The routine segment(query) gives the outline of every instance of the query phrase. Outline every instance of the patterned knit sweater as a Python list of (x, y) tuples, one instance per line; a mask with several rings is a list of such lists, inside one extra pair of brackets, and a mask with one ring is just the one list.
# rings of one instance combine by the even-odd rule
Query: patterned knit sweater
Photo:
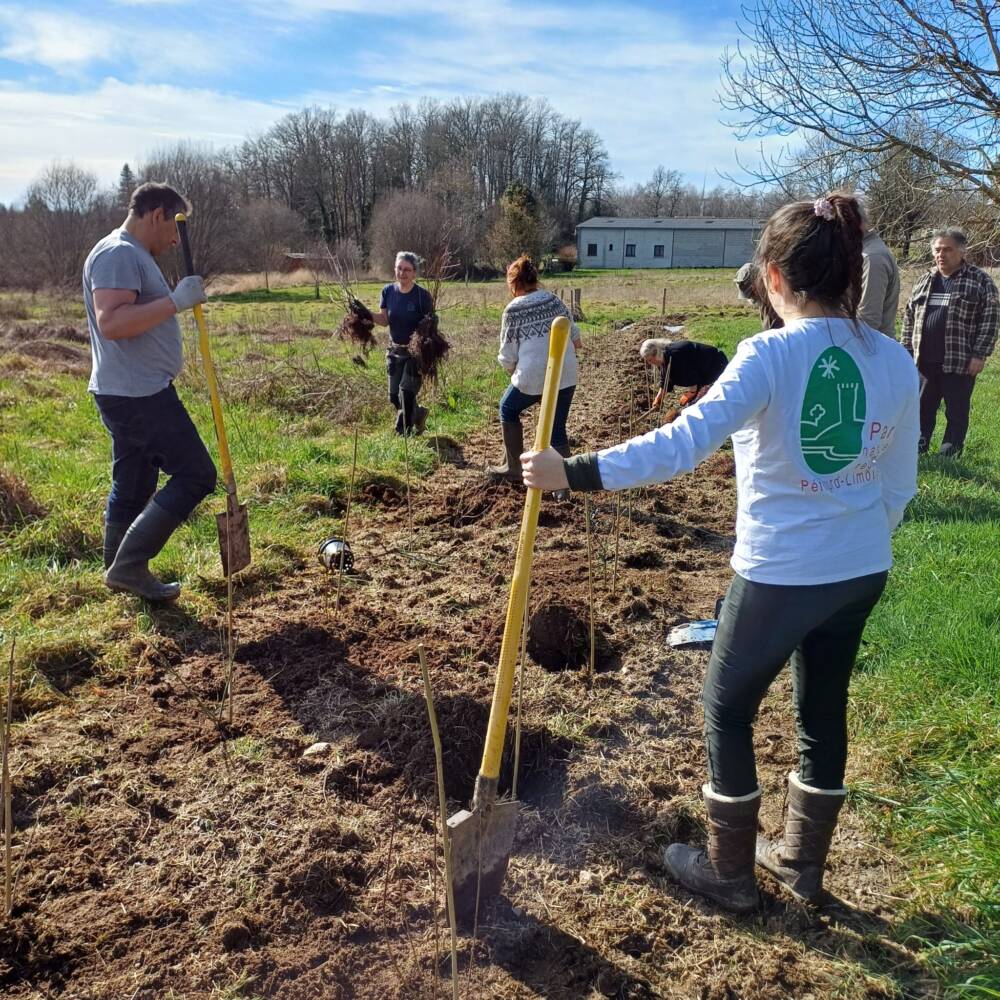
[[(569, 311), (559, 298), (549, 291), (538, 290), (515, 298), (506, 307), (502, 313), (499, 362), (511, 375), (511, 383), (526, 395), (541, 395), (548, 358), (549, 337), (552, 321), (559, 316), (571, 317)], [(571, 344), (567, 345), (559, 385), (560, 389), (577, 384), (577, 366), (576, 349), (581, 343), (579, 328), (571, 322)]]

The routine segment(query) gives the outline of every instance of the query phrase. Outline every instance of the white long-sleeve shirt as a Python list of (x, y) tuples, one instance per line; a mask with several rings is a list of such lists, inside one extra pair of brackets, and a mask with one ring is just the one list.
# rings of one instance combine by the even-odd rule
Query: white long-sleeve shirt
[(511, 375), (511, 383), (526, 395), (541, 395), (548, 361), (549, 335), (552, 321), (560, 315), (571, 319), (571, 343), (566, 346), (558, 389), (576, 385), (578, 373), (576, 350), (581, 341), (580, 333), (564, 303), (551, 292), (540, 289), (514, 298), (504, 309), (501, 320), (501, 334), (498, 361)]
[(736, 467), (738, 500), (736, 542), (731, 562), (735, 571), (751, 581), (788, 585), (829, 583), (887, 570), (892, 564), (890, 536), (916, 490), (917, 443), (919, 438), (918, 375), (911, 359), (899, 344), (861, 323), (862, 338), (847, 319), (820, 318), (797, 320), (785, 328), (760, 333), (742, 342), (731, 362), (706, 395), (669, 424), (598, 454), (598, 467), (604, 489), (620, 489), (661, 482), (693, 469), (732, 435)]

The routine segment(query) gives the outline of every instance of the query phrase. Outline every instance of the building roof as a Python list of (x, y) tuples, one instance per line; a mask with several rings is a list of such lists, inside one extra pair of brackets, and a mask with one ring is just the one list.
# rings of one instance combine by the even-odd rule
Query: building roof
[(692, 218), (671, 218), (663, 217), (649, 218), (593, 217), (577, 225), (578, 229), (705, 229), (744, 229), (759, 230), (764, 226), (760, 221), (749, 219), (696, 217)]

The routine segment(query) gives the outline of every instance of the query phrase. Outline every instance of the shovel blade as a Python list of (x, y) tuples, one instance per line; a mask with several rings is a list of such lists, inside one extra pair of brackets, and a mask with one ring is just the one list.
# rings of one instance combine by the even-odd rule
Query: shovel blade
[(249, 566), (251, 562), (248, 515), (246, 506), (235, 503), (229, 498), (227, 502), (227, 511), (216, 515), (220, 552), (224, 576), (229, 576)]
[(481, 811), (462, 810), (448, 819), (455, 910), (458, 923), (467, 928), (472, 926), (476, 917), (477, 894), (481, 910), (489, 898), (498, 894), (502, 888), (511, 854), (518, 816), (519, 804), (516, 800), (494, 802), (489, 809)]

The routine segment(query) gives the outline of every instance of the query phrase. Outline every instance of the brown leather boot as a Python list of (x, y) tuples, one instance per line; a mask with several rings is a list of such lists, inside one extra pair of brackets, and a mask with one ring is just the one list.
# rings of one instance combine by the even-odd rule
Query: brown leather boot
[(521, 421), (515, 422), (501, 422), (501, 428), (505, 453), (505, 463), (500, 466), (487, 468), (486, 473), (489, 478), (495, 480), (505, 480), (518, 483), (522, 482), (520, 456), (524, 451), (524, 435)]
[(719, 795), (706, 783), (702, 789), (708, 820), (708, 842), (704, 851), (678, 843), (670, 844), (662, 854), (664, 864), (674, 878), (687, 889), (711, 899), (730, 911), (747, 912), (759, 906), (759, 899), (754, 872), (754, 848), (757, 837), (757, 819), (762, 795), (759, 789), (745, 796), (733, 797)]
[(757, 838), (756, 861), (787, 887), (796, 898), (806, 902), (815, 900), (821, 893), (824, 868), (839, 813), (847, 794), (847, 788), (834, 790), (816, 789), (802, 783), (797, 772), (791, 772), (788, 777), (788, 794), (784, 833), (781, 839), (772, 841), (762, 836)]

